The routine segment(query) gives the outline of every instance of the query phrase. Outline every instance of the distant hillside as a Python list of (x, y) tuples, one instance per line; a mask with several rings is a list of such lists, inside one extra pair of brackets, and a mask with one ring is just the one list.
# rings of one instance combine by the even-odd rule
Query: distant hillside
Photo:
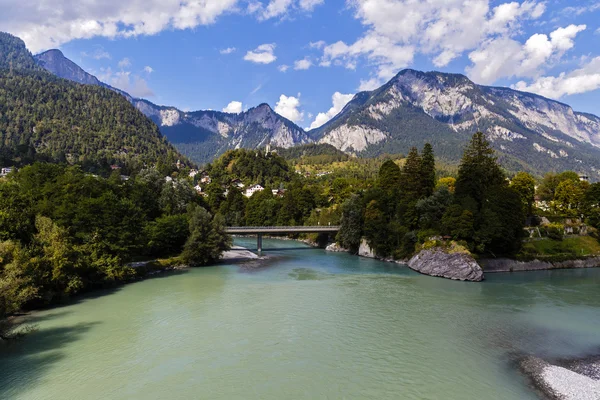
[(421, 147), (425, 142), (430, 142), (439, 158), (450, 163), (455, 163), (459, 161), (464, 145), (475, 131), (482, 130), (499, 154), (501, 163), (509, 170), (526, 170), (540, 175), (548, 171), (574, 170), (600, 179), (600, 118), (593, 115), (575, 112), (567, 105), (532, 94), (505, 88), (487, 87), (474, 84), (465, 75), (404, 70), (382, 87), (370, 92), (361, 92), (334, 118), (322, 127), (308, 132), (312, 139), (322, 143), (328, 143), (341, 150), (363, 156), (371, 156), (386, 153), (407, 153), (411, 146)]
[(315, 164), (323, 164), (335, 162), (346, 161), (351, 158), (349, 155), (343, 152), (332, 145), (328, 144), (322, 144), (310, 143), (312, 144), (301, 145), (285, 149), (277, 149), (278, 154), (288, 160), (297, 161), (303, 160), (308, 163)]
[(78, 163), (154, 164), (182, 158), (160, 133), (157, 126), (129, 103), (124, 97), (111, 90), (98, 86), (77, 84), (56, 77), (39, 68), (21, 40), (8, 34), (0, 34), (0, 124), (0, 161), (3, 165), (18, 162), (23, 157)]

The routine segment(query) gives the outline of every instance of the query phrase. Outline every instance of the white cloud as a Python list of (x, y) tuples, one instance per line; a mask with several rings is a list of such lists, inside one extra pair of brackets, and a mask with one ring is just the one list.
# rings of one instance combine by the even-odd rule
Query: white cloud
[(429, 56), (437, 67), (443, 67), (467, 52), (477, 50), (482, 43), (504, 37), (509, 38), (519, 33), (519, 29), (524, 22), (540, 18), (546, 9), (544, 3), (533, 0), (505, 3), (492, 8), (491, 0), (354, 0), (347, 2), (355, 11), (355, 16), (366, 27), (366, 31), (355, 43), (336, 42), (324, 47), (321, 65), (335, 65), (351, 67), (363, 59), (376, 67), (375, 73), (364, 83), (370, 86), (379, 85), (413, 62), (415, 55), (422, 54)]
[(154, 96), (154, 93), (148, 85), (147, 81), (138, 75), (133, 74), (129, 71), (123, 71), (113, 72), (110, 67), (105, 69), (102, 69), (98, 77), (101, 81), (124, 91), (135, 97), (140, 98), (150, 97)]
[(243, 108), (242, 102), (236, 101), (232, 101), (221, 111), (228, 113), (233, 113), (238, 114), (242, 112)]
[(579, 16), (585, 13), (588, 13), (596, 11), (600, 9), (600, 2), (595, 2), (597, 3), (593, 3), (586, 6), (572, 6), (564, 8), (562, 11), (563, 14)]
[(371, 91), (376, 89), (382, 85), (382, 83), (381, 79), (377, 78), (371, 78), (367, 80), (361, 80), (358, 89), (358, 91)]
[(563, 72), (557, 76), (549, 76), (539, 77), (529, 84), (524, 81), (520, 81), (512, 87), (522, 91), (533, 92), (551, 98), (558, 99), (564, 96), (569, 95), (587, 92), (600, 89), (600, 56), (594, 58), (577, 69), (567, 73)]
[(244, 60), (256, 63), (269, 64), (276, 61), (277, 57), (273, 54), (276, 46), (275, 44), (262, 44), (252, 51), (248, 51), (244, 57)]
[(146, 35), (153, 35), (167, 29), (189, 29), (201, 25), (208, 25), (214, 23), (218, 17), (225, 13), (236, 11), (238, 0), (157, 0), (139, 1), (105, 0), (87, 0), (83, 3), (73, 0), (42, 1), (36, 0), (0, 0), (0, 25), (3, 31), (7, 31), (22, 38), (30, 50), (35, 53), (46, 49), (59, 47), (63, 44), (75, 39), (86, 39), (98, 36), (110, 38)]
[(473, 64), (466, 68), (469, 77), (478, 83), (490, 84), (501, 78), (522, 77), (538, 77), (548, 65), (560, 59), (566, 51), (574, 46), (573, 40), (578, 33), (586, 29), (585, 25), (571, 25), (565, 28), (559, 28), (547, 35), (543, 34), (534, 34), (523, 44), (505, 36), (485, 42), (480, 48), (470, 53), (469, 58)]
[(310, 126), (310, 129), (314, 129), (319, 127), (323, 125), (338, 114), (354, 96), (353, 94), (342, 94), (339, 92), (335, 92), (332, 97), (332, 107), (325, 113), (319, 113), (315, 119)]
[(295, 123), (302, 121), (304, 118), (304, 112), (299, 110), (300, 104), (300, 93), (297, 97), (289, 96), (282, 94), (279, 99), (274, 110), (277, 113)]
[(106, 51), (105, 51), (103, 47), (97, 47), (94, 51), (90, 53), (87, 52), (83, 52), (80, 54), (84, 57), (89, 57), (93, 58), (97, 60), (104, 59), (111, 59), (111, 55)]
[(324, 3), (324, 0), (270, 0), (266, 7), (263, 3), (256, 1), (251, 1), (248, 5), (247, 11), (251, 14), (257, 14), (259, 20), (267, 20), (273, 18), (284, 17), (292, 10), (296, 9), (305, 12), (311, 12), (315, 7)]
[(322, 40), (318, 41), (309, 43), (309, 47), (312, 48), (317, 49), (321, 49), (326, 46), (326, 42)]
[(118, 66), (121, 68), (127, 68), (131, 66), (131, 62), (128, 57), (124, 58), (118, 62)]
[(227, 48), (220, 50), (220, 54), (227, 55), (227, 54), (231, 54), (237, 50), (235, 47), (230, 47), (228, 48)]
[(307, 70), (313, 65), (311, 60), (307, 58), (303, 58), (305, 59), (295, 61), (294, 65), (294, 69), (297, 70)]
[(260, 84), (250, 92), (250, 95), (254, 95), (255, 94), (262, 89), (263, 85), (261, 84)]
[(300, 0), (299, 3), (300, 8), (306, 11), (312, 11), (315, 7), (324, 3), (324, 0)]
[(154, 69), (153, 68), (149, 66), (145, 66), (144, 69), (144, 71), (148, 74), (150, 74), (154, 72)]
[(281, 72), (287, 72), (287, 70), (291, 67), (289, 66), (284, 64), (279, 66), (278, 65), (278, 70)]

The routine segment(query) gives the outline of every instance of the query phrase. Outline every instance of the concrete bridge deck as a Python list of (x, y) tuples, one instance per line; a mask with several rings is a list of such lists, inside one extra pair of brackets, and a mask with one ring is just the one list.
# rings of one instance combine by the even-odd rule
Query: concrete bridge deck
[(252, 235), (257, 235), (257, 251), (260, 256), (262, 253), (262, 239), (264, 234), (283, 234), (306, 233), (335, 233), (340, 230), (340, 226), (260, 226), (262, 227), (254, 226), (248, 226), (246, 227), (226, 227), (225, 230), (227, 234)]

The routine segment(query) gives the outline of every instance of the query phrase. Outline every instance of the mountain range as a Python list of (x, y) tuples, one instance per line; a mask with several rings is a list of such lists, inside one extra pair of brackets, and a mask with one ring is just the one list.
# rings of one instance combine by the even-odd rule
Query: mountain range
[[(450, 163), (458, 162), (465, 144), (476, 130), (484, 132), (498, 153), (500, 160), (509, 171), (525, 170), (539, 175), (550, 170), (573, 170), (600, 178), (600, 118), (590, 114), (576, 112), (568, 105), (533, 94), (502, 87), (490, 87), (475, 84), (464, 75), (435, 72), (422, 72), (408, 69), (402, 71), (383, 86), (375, 90), (357, 93), (340, 113), (324, 125), (308, 132), (273, 111), (269, 105), (263, 104), (238, 114), (209, 111), (184, 112), (174, 107), (156, 105), (147, 100), (135, 98), (115, 88), (139, 110), (155, 122), (166, 137), (184, 154), (199, 163), (207, 162), (229, 149), (262, 147), (268, 144), (285, 148), (307, 143), (328, 143), (349, 154), (372, 156), (388, 153), (407, 153), (412, 146), (422, 146), (426, 141), (432, 144), (438, 157)], [(65, 57), (59, 50), (50, 50), (35, 57), (38, 64), (57, 76), (81, 83), (109, 87)]]
[[(160, 132), (157, 126), (122, 96), (81, 72), (78, 66), (64, 62), (55, 63), (61, 54), (51, 52), (34, 59), (21, 39), (0, 31), (0, 166), (23, 165), (37, 160), (44, 161), (77, 163), (85, 166), (87, 170), (110, 170), (110, 165), (117, 165), (130, 171), (145, 165), (174, 165), (179, 158), (184, 164), (189, 162), (166, 139)], [(47, 68), (51, 65), (61, 68), (55, 71), (90, 84), (78, 84), (59, 78), (39, 66)]]

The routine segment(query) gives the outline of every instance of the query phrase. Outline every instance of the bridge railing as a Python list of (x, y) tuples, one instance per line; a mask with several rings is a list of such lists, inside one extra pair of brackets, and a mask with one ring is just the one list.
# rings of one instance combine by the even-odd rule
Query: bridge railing
[(327, 225), (319, 225), (317, 226), (254, 226), (232, 227), (225, 227), (226, 230), (232, 230), (241, 231), (245, 230), (249, 231), (262, 230), (288, 230), (286, 229), (293, 230), (317, 230), (321, 229), (326, 230), (335, 230), (335, 229), (339, 230), (341, 226)]

